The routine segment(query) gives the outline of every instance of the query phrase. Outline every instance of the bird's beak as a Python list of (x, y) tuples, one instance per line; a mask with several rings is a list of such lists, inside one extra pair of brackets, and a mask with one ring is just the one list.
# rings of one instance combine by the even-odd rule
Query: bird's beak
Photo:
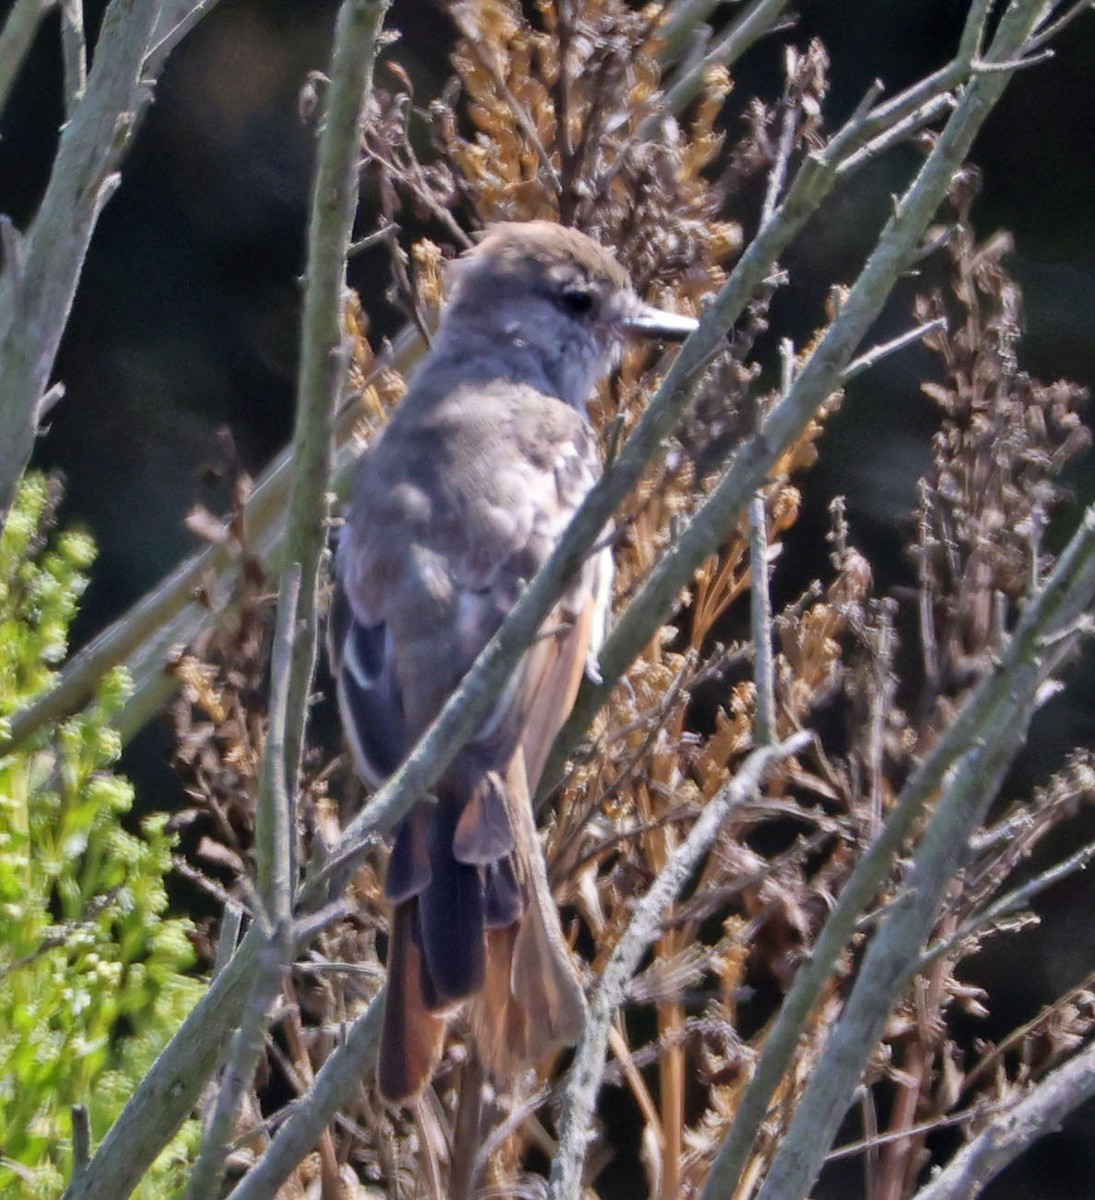
[(657, 338), (672, 341), (684, 341), (698, 326), (698, 321), (694, 318), (665, 311), (641, 302), (637, 302), (619, 321), (619, 326), (622, 332), (634, 337)]

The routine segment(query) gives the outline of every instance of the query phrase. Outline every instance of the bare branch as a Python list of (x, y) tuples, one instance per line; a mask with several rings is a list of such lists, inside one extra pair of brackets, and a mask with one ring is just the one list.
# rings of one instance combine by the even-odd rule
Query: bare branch
[(284, 574), (277, 612), (277, 624), (272, 652), (270, 691), (271, 698), (269, 724), (264, 750), (255, 821), (256, 860), (258, 892), (269, 927), (287, 925), (291, 918), (293, 881), (292, 876), (293, 839), (295, 834), (296, 763), (288, 757), (288, 729), (290, 722), (302, 727), (307, 715), (305, 706), (294, 712), (290, 712), (289, 699), (295, 640), (300, 627), (299, 600), (301, 589), (300, 564), (293, 562)]
[[(296, 441), (296, 469), (289, 502), (287, 553), (296, 570), (285, 572), (279, 606), (279, 683), (289, 683), (274, 712), (285, 736), (274, 733), (281, 762), (268, 764), (267, 780), (272, 808), (281, 793), (295, 788), (307, 696), (315, 650), (314, 596), (325, 523), (315, 515), (322, 510), (330, 465), (331, 419), (342, 382), (341, 313), (345, 262), (356, 195), (357, 158), (379, 32), (389, 0), (345, 0), (338, 15), (327, 117), (320, 143), (311, 233)], [(294, 946), (289, 916), (291, 877), (287, 863), (285, 813), (267, 821), (263, 903), (274, 919), (266, 937), (256, 924), (138, 1088), (85, 1173), (66, 1194), (66, 1200), (123, 1200), (189, 1113), (236, 1023), (243, 1019), (232, 1049), (232, 1066), (223, 1083), (202, 1163), (189, 1195), (213, 1195), (223, 1162), (223, 1145), (262, 1048), (267, 1014)], [(300, 581), (300, 605), (292, 601), (297, 577)]]
[(637, 135), (640, 140), (650, 136), (667, 115), (679, 115), (704, 89), (709, 72), (715, 67), (728, 67), (738, 60), (759, 40), (782, 26), (783, 11), (787, 8), (789, 0), (754, 0), (729, 26), (697, 63), (689, 68), (667, 91), (662, 106), (644, 121)]
[(841, 386), (845, 385), (853, 379), (873, 367), (884, 358), (922, 340), (927, 335), (935, 331), (946, 328), (947, 323), (945, 318), (938, 318), (905, 332), (885, 343), (880, 344), (851, 361), (841, 375)]
[(220, 0), (194, 0), (187, 12), (175, 19), (172, 15), (173, 25), (150, 49), (145, 61), (145, 71), (152, 75), (158, 75), (167, 57), (191, 30), (214, 9)]
[(687, 47), (698, 29), (705, 28), (704, 24), (715, 9), (728, 0), (679, 0), (671, 6), (665, 25), (660, 32), (662, 44), (662, 61), (666, 64), (677, 62), (687, 51)]
[(382, 990), (356, 1019), (325, 1062), (308, 1093), (297, 1102), (261, 1158), (230, 1194), (229, 1200), (263, 1200), (274, 1195), (296, 1166), (317, 1143), (324, 1130), (357, 1088), (375, 1072), (384, 997)]
[(200, 1153), (191, 1175), (184, 1200), (202, 1200), (220, 1193), (227, 1151), (244, 1094), (251, 1086), (264, 1046), (270, 1010), (278, 998), (291, 947), (288, 923), (282, 923), (272, 929), (260, 947), (239, 1028), (235, 1031), (212, 1114), (204, 1134)]
[(993, 1118), (977, 1137), (960, 1151), (944, 1170), (916, 1194), (915, 1200), (975, 1200), (992, 1179), (1042, 1137), (1057, 1130), (1064, 1119), (1095, 1094), (1095, 1044), (1087, 1047), (1036, 1085), (1010, 1110)]
[(40, 407), (94, 227), (101, 210), (117, 184), (115, 172), (139, 118), (151, 97), (150, 80), (142, 74), (143, 61), (160, 11), (158, 0), (112, 0), (105, 14), (96, 47), (95, 59), (84, 93), (63, 130), (48, 187), (22, 249), (21, 264), (6, 261), (0, 284), (0, 359), (4, 364), (0, 394), (0, 521), (5, 521), (14, 491), (32, 451), (40, 416)]
[(751, 629), (754, 657), (754, 677), (757, 696), (756, 702), (755, 739), (758, 745), (769, 745), (775, 738), (774, 668), (772, 644), (771, 605), (769, 590), (767, 513), (763, 488), (754, 493), (749, 505), (751, 602)]
[(64, 82), (64, 97), (66, 117), (71, 118), (85, 91), (87, 80), (87, 51), (84, 22), (83, 0), (61, 0), (61, 33)]
[[(855, 868), (781, 1008), (753, 1080), (739, 1108), (733, 1128), (714, 1165), (704, 1194), (708, 1199), (722, 1194), (739, 1177), (754, 1137), (797, 1043), (799, 1032), (865, 908), (871, 903), (899, 850), (925, 806), (952, 768), (957, 772), (948, 789), (952, 808), (971, 801), (970, 771), (977, 772), (979, 755), (991, 756), (994, 735), (1016, 748), (1023, 715), (1029, 712), (1046, 667), (1045, 638), (1070, 623), (1095, 595), (1095, 509), (1089, 511), (1042, 592), (1030, 603), (996, 667), (973, 692), (939, 742), (908, 781), (882, 831)], [(909, 964), (916, 964), (918, 943), (901, 961), (896, 987), (906, 980)], [(942, 853), (960, 836), (953, 828), (943, 839)], [(826, 1129), (825, 1116), (811, 1107), (820, 1130)], [(938, 802), (935, 821), (943, 822), (944, 802)], [(848, 1097), (859, 1074), (856, 1060)], [(836, 1120), (844, 1113), (840, 1101), (831, 1101), (839, 1110)], [(915, 898), (902, 900), (904, 912)]]
[(710, 847), (726, 819), (740, 804), (756, 798), (769, 770), (780, 761), (802, 752), (811, 741), (810, 734), (800, 733), (782, 743), (755, 749), (741, 766), (733, 779), (706, 805), (687, 836), (637, 904), (632, 919), (605, 966), (592, 997), (589, 1017), (575, 1053), (563, 1101), (559, 1145), (553, 1161), (548, 1192), (549, 1200), (575, 1200), (580, 1195), (583, 1163), (594, 1133), (593, 1111), (604, 1073), (609, 1027), (624, 996), (625, 989), (652, 941), (658, 937), (667, 914), (684, 885)]
[(86, 1105), (73, 1105), (72, 1112), (73, 1170), (73, 1176), (77, 1177), (85, 1171), (91, 1156), (92, 1136), (89, 1111)]
[[(201, 1149), (186, 1192), (186, 1200), (198, 1200), (217, 1193), (222, 1185), (227, 1151), (244, 1094), (250, 1088), (264, 1045), (270, 1010), (280, 994), (292, 947), (291, 913), (292, 895), (292, 841), (295, 831), (295, 775), (291, 786), (287, 780), (291, 763), (287, 763), (287, 728), (291, 720), (302, 726), (307, 712), (289, 713), (288, 700), (296, 637), (299, 633), (298, 606), (301, 588), (301, 570), (296, 562), (285, 572), (278, 608), (271, 667), (271, 710), (258, 798), (255, 825), (258, 889), (256, 917), (264, 938), (252, 987), (224, 1072), (214, 1108), (202, 1141)], [(226, 909), (229, 937), (232, 925), (231, 908)]]
[(1032, 879), (1000, 897), (967, 921), (947, 937), (931, 945), (920, 958), (917, 970), (922, 970), (935, 959), (949, 953), (965, 941), (1010, 916), (1027, 908), (1039, 894), (1079, 871), (1085, 870), (1095, 859), (1095, 840), (1086, 844), (1065, 859), (1040, 872)]
[[(739, 1109), (733, 1129), (715, 1161), (704, 1196), (731, 1194), (741, 1173), (754, 1138), (794, 1050), (799, 1031), (863, 909), (870, 903), (921, 807), (951, 761), (968, 747), (969, 724), (977, 726), (982, 706), (990, 703), (991, 685), (1002, 688), (998, 671), (978, 691), (942, 741), (906, 787), (897, 809), (848, 882), (816, 944), (809, 962), (800, 971), (768, 1039), (764, 1056)], [(877, 271), (895, 278), (942, 198), (953, 172), (965, 157), (979, 125), (1000, 95), (1007, 77), (981, 75), (970, 86), (864, 270), (837, 321), (799, 377), (796, 388), (828, 357), (826, 344), (849, 313), (854, 294), (863, 286), (865, 304)], [(1027, 34), (1036, 17), (1034, 0), (1012, 6), (998, 30), (996, 51), (1000, 57), (1009, 57)], [(741, 481), (734, 511), (740, 513), (751, 477)], [(615, 677), (605, 662), (610, 646), (601, 655), (601, 671), (610, 679)], [(663, 562), (662, 569), (684, 543), (681, 537)], [(748, 450), (747, 446), (726, 477), (731, 478)], [(904, 225), (916, 209), (919, 213), (913, 226)], [(1009, 648), (1009, 659), (1018, 641), (1018, 633)]]
[(336, 29), (326, 111), (320, 134), (316, 176), (312, 193), (296, 423), (293, 441), (293, 467), (285, 540), (285, 562), (299, 565), (303, 577), (297, 618), (301, 632), (295, 641), (287, 704), (291, 718), (286, 733), (286, 779), (294, 787), (302, 750), (305, 715), (318, 644), (315, 598), (321, 558), (326, 541), (328, 489), (334, 463), (333, 428), (347, 366), (342, 316), (346, 286), (346, 263), (358, 198), (358, 150), (363, 138), (379, 29), (391, 0), (359, 0), (341, 5)]
[(0, 32), (0, 114), (4, 110), (10, 93), (42, 20), (56, 5), (59, 0), (16, 0)]

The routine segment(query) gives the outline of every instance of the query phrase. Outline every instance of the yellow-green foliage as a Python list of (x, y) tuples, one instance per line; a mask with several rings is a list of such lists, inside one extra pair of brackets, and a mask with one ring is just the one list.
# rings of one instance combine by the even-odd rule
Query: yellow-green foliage
[[(0, 757), (0, 1200), (58, 1196), (71, 1169), (71, 1108), (77, 1103), (88, 1107), (94, 1136), (101, 1138), (160, 1048), (201, 993), (201, 983), (183, 974), (194, 961), (185, 921), (166, 917), (164, 876), (170, 867), (171, 838), (162, 815), (146, 818), (137, 836), (122, 826), (134, 800), (130, 783), (109, 770), (119, 757), (121, 743), (109, 724), (128, 687), (123, 674), (106, 675), (95, 702), (85, 713), (43, 733), (32, 746)], [(39, 476), (27, 478), (0, 540), (0, 732), (6, 732), (11, 716), (51, 684), (52, 668), (66, 651), (67, 635), (95, 552), (89, 537), (69, 532), (46, 537), (54, 501), (49, 483)], [(174, 1181), (172, 1163), (184, 1158), (194, 1130), (186, 1129), (137, 1194), (148, 1198), (169, 1195)]]

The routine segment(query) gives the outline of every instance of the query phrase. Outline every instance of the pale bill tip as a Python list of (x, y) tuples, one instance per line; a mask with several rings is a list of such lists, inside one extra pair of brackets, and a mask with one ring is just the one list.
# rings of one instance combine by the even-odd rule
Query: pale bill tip
[(695, 318), (666, 311), (647, 304), (641, 304), (636, 310), (628, 315), (621, 323), (623, 330), (631, 335), (677, 341), (684, 341), (698, 326), (698, 322)]

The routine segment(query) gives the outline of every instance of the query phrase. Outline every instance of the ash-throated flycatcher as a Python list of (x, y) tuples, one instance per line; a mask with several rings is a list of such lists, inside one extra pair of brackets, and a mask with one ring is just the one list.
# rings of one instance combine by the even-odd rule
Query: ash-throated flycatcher
[[(641, 303), (621, 266), (600, 246), (578, 231), (545, 222), (496, 225), (476, 248), (455, 263), (456, 285), (429, 354), (383, 434), (362, 458), (337, 556), (329, 638), (342, 720), (358, 772), (373, 786), (386, 779), (432, 721), (551, 550), (601, 469), (597, 441), (584, 413), (595, 384), (611, 370), (626, 335), (682, 340), (697, 322)], [(378, 1068), (379, 1091), (393, 1103), (413, 1097), (429, 1081), (441, 1054), (447, 1013), (471, 998), (471, 1024), (481, 1059), (498, 1078), (579, 1037), (587, 1008), (547, 882), (530, 804), (554, 738), (573, 703), (584, 669), (599, 646), (611, 595), (611, 556), (605, 549), (589, 560), (551, 614), (488, 718), (437, 783), (437, 803), (420, 803), (397, 829), (384, 889), (392, 905), (387, 995)]]

